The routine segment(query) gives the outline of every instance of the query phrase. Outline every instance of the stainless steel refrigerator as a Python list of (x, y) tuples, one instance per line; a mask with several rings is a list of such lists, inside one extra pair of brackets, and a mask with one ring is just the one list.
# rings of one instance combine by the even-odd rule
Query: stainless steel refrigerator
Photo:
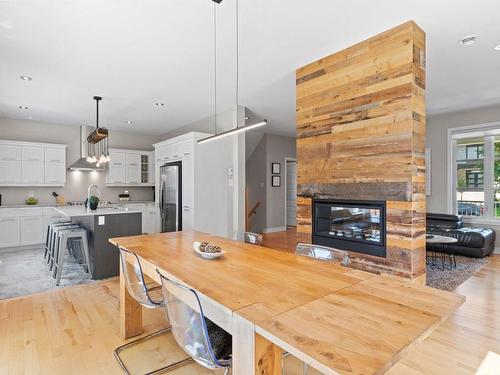
[(182, 230), (182, 161), (164, 164), (160, 168), (159, 206), (161, 217), (161, 232), (170, 232)]

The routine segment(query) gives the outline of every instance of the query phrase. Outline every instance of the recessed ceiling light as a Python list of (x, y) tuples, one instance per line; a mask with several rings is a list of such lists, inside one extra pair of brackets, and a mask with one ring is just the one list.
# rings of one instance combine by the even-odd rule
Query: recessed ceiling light
[(500, 43), (498, 46), (497, 44), (494, 48), (495, 50), (500, 51)]
[(20, 106), (17, 108), (26, 110), (29, 108), (26, 106)]
[(133, 124), (133, 121), (129, 121), (131, 120), (125, 122), (128, 124)]
[(26, 81), (31, 81), (32, 79), (32, 77), (26, 75), (22, 75), (21, 74), (20, 79)]
[(469, 35), (459, 40), (459, 43), (466, 46), (471, 45), (475, 43), (477, 39), (477, 36), (475, 35)]
[(160, 102), (156, 102), (155, 105), (158, 106), (164, 106), (165, 104)]

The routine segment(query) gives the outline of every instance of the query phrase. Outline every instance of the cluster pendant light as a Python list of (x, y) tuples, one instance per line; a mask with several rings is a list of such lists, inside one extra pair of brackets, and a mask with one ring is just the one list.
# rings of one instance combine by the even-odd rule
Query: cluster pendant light
[[(213, 0), (214, 4), (214, 76), (215, 80), (214, 89), (214, 125), (215, 135), (198, 140), (198, 143), (203, 143), (212, 141), (243, 132), (263, 126), (267, 125), (267, 120), (263, 120), (254, 124), (238, 127), (238, 119), (236, 119), (235, 128), (221, 133), (217, 133), (217, 24), (216, 9), (222, 0)], [(239, 0), (235, 0), (236, 16), (236, 86), (236, 103), (235, 111), (237, 111), (239, 102)]]
[(96, 102), (96, 129), (89, 134), (87, 138), (87, 161), (90, 163), (96, 163), (96, 167), (101, 167), (101, 165), (105, 163), (110, 161), (109, 150), (109, 134), (108, 129), (99, 127), (99, 102), (103, 98), (99, 96), (94, 96), (93, 98)]

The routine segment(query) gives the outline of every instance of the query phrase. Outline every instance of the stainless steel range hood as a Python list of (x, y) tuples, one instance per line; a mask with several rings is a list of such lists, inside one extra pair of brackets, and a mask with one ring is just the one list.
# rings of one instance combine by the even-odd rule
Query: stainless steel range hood
[(68, 168), (69, 170), (80, 171), (103, 171), (106, 169), (101, 166), (97, 168), (96, 163), (91, 163), (87, 161), (88, 153), (88, 144), (87, 137), (91, 132), (93, 128), (86, 126), (80, 126), (80, 158)]

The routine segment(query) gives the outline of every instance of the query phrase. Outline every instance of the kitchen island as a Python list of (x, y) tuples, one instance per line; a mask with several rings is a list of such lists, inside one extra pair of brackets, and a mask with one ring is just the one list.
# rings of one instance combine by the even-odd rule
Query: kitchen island
[(102, 279), (119, 275), (119, 252), (117, 248), (109, 243), (108, 239), (113, 237), (130, 236), (142, 234), (142, 215), (141, 210), (135, 209), (116, 207), (107, 207), (88, 212), (86, 208), (82, 206), (71, 206), (69, 207), (57, 207), (56, 210), (65, 216), (71, 219), (72, 223), (79, 225), (87, 230), (88, 235), (90, 262), (90, 268), (93, 279)]

